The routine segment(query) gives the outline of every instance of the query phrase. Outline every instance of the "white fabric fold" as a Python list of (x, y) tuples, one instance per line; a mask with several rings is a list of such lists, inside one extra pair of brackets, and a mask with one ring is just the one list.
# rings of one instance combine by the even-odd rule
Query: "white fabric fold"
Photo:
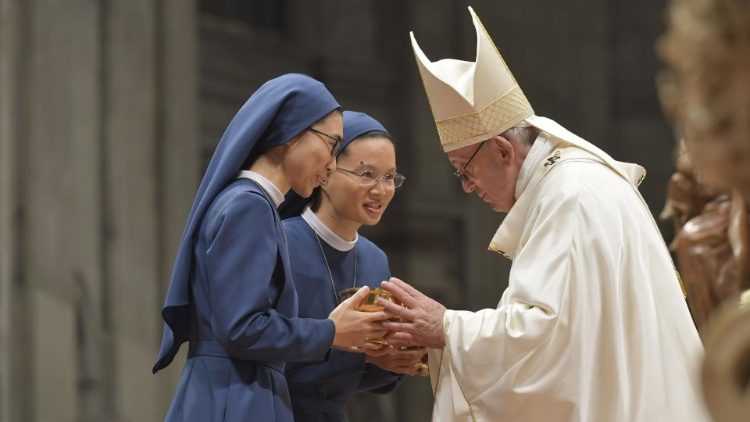
[(560, 160), (537, 162), (525, 188), (493, 240), (508, 250), (513, 262), (508, 285), (497, 307), (476, 312), (447, 310), (444, 317), (445, 349), (429, 351), (429, 366), (435, 398), (433, 421), (597, 421), (620, 422), (645, 421), (708, 421), (702, 402), (698, 367), (702, 354), (702, 345), (682, 295), (670, 255), (647, 207), (629, 180), (594, 155), (569, 144), (558, 146)]
[(538, 168), (539, 164), (543, 163), (547, 155), (551, 153), (555, 146), (553, 143), (543, 136), (538, 136), (530, 148), (524, 161), (522, 164), (516, 184), (515, 189), (515, 198), (518, 198), (527, 186), (530, 179), (534, 172), (534, 169)]
[(248, 170), (243, 170), (239, 172), (238, 178), (244, 178), (252, 180), (259, 184), (262, 189), (270, 196), (272, 200), (275, 204), (277, 208), (284, 200), (284, 194), (267, 178), (256, 172)]
[(358, 241), (358, 233), (355, 233), (355, 237), (352, 241), (348, 241), (340, 237), (327, 226), (312, 210), (309, 206), (306, 206), (301, 216), (319, 237), (330, 246), (338, 251), (345, 252), (352, 250)]

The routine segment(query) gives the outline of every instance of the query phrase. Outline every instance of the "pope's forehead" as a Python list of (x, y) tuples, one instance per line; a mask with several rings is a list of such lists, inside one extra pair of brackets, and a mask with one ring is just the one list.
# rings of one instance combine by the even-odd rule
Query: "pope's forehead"
[(448, 157), (450, 161), (465, 160), (469, 158), (476, 150), (481, 143), (482, 142), (479, 142), (469, 145), (447, 152)]

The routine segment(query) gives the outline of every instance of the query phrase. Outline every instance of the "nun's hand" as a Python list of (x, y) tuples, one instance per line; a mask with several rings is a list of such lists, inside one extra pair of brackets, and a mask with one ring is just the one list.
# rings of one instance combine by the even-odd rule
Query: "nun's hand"
[(411, 348), (405, 347), (394, 346), (387, 349), (385, 353), (365, 351), (366, 358), (366, 362), (374, 364), (390, 372), (412, 376), (419, 374), (424, 374), (424, 369), (423, 358), (426, 354), (425, 348), (419, 347), (413, 347)]
[(443, 318), (446, 308), (438, 302), (423, 294), (408, 284), (392, 276), (389, 281), (382, 282), (382, 287), (393, 295), (403, 306), (378, 298), (378, 302), (394, 321), (383, 322), (382, 326), (392, 332), (388, 337), (389, 341), (397, 341), (408, 344), (416, 344), (427, 347), (440, 349), (444, 347), (445, 343), (443, 331)]
[(364, 349), (372, 349), (375, 347), (381, 347), (368, 342), (368, 340), (382, 338), (387, 332), (382, 325), (382, 321), (386, 320), (388, 316), (385, 312), (381, 311), (377, 312), (366, 312), (358, 311), (356, 308), (365, 298), (369, 292), (369, 288), (365, 286), (361, 288), (352, 296), (343, 302), (330, 313), (329, 318), (333, 321), (335, 328), (335, 334), (333, 343), (333, 347), (343, 350), (350, 351), (360, 351)]

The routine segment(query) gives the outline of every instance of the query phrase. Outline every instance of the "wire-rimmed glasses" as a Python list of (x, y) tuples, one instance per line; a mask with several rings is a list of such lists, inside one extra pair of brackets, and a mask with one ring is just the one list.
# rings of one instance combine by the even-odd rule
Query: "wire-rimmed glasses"
[[(314, 133), (331, 140), (333, 143), (330, 154), (334, 157), (337, 156), (341, 149), (343, 143), (343, 139), (337, 135), (330, 135), (326, 133), (311, 127), (309, 127), (308, 130)], [(328, 141), (325, 142), (328, 143)]]
[(466, 174), (466, 169), (467, 167), (479, 151), (483, 145), (487, 141), (482, 141), (479, 146), (470, 157), (461, 169), (454, 169), (453, 175), (460, 179), (461, 181), (466, 183), (470, 183), (470, 179)]
[(356, 176), (358, 176), (362, 185), (374, 185), (380, 182), (384, 182), (386, 186), (393, 188), (397, 188), (403, 185), (406, 177), (398, 173), (389, 173), (384, 175), (378, 176), (375, 175), (374, 171), (370, 170), (365, 170), (357, 172), (337, 167), (336, 171), (347, 173)]

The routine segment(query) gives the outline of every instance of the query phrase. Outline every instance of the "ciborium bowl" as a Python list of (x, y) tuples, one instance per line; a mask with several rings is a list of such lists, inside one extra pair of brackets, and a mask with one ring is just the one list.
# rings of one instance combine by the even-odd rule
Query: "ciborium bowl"
[[(396, 302), (390, 292), (381, 288), (371, 288), (367, 296), (360, 303), (356, 305), (356, 309), (363, 312), (377, 312), (385, 309), (376, 302), (380, 298), (389, 301)], [(361, 288), (356, 287), (354, 288), (349, 288), (338, 292), (338, 297), (342, 302), (352, 296)]]
[[(355, 309), (362, 312), (378, 312), (384, 310), (383, 306), (378, 304), (378, 299), (382, 299), (396, 303), (398, 303), (389, 291), (381, 288), (371, 288), (367, 295), (360, 303), (356, 305)], [(361, 287), (356, 287), (354, 288), (349, 288), (338, 292), (339, 300), (343, 302), (354, 295)], [(368, 339), (368, 342), (382, 346), (389, 346), (388, 341), (384, 338), (378, 338), (376, 339)]]

